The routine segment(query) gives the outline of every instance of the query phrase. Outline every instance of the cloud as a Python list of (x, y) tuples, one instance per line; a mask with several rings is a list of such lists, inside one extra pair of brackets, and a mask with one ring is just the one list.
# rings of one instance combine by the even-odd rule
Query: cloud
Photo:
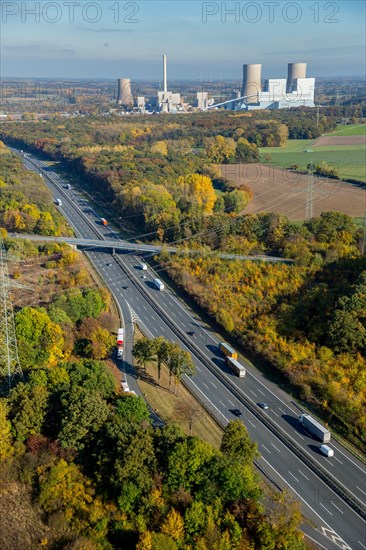
[(86, 32), (97, 33), (115, 33), (126, 34), (135, 32), (135, 29), (129, 29), (109, 28), (103, 28), (83, 27), (79, 27), (79, 29), (78, 30)]
[(40, 44), (34, 43), (36, 44), (15, 45), (3, 44), (3, 50), (14, 54), (25, 55), (29, 54), (34, 55), (41, 54), (60, 54), (64, 56), (73, 56), (76, 54), (76, 50), (69, 48), (59, 48), (46, 44)]

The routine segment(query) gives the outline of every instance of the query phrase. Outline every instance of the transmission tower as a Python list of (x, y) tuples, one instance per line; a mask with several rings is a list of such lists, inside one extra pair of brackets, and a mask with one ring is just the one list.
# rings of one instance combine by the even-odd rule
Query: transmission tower
[(313, 218), (313, 206), (314, 184), (314, 170), (313, 163), (312, 160), (309, 166), (308, 176), (307, 193), (306, 207), (305, 218), (309, 219)]
[(13, 381), (16, 376), (24, 377), (23, 375), (19, 359), (13, 311), (12, 304), (10, 298), (10, 287), (11, 285), (8, 272), (7, 257), (2, 237), (0, 236), (0, 374), (8, 379), (9, 390)]

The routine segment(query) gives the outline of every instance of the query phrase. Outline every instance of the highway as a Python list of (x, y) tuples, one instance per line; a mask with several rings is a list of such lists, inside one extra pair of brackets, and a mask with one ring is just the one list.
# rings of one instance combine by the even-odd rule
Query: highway
[[(366, 471), (364, 465), (333, 439), (331, 445), (336, 452), (332, 460), (322, 456), (318, 451), (319, 443), (300, 430), (297, 417), (301, 410), (285, 392), (267, 380), (253, 367), (242, 359), (247, 371), (245, 379), (238, 379), (226, 367), (218, 348), (218, 338), (168, 287), (163, 293), (154, 288), (150, 281), (156, 276), (149, 268), (146, 281), (137, 265), (142, 261), (140, 257), (128, 253), (113, 255), (96, 250), (90, 250), (87, 255), (115, 296), (125, 316), (133, 311), (140, 320), (138, 324), (152, 336), (162, 335), (173, 341), (177, 341), (190, 351), (197, 348), (202, 356), (196, 356), (197, 374), (191, 379), (186, 377), (185, 382), (222, 424), (235, 418), (234, 409), (239, 409), (252, 438), (258, 442), (258, 448), (262, 456), (258, 463), (262, 469), (282, 487), (288, 486), (303, 503), (302, 512), (318, 526), (318, 534), (324, 537), (323, 548), (366, 549), (366, 525), (364, 520), (317, 475), (316, 467), (326, 470), (352, 493), (361, 506), (366, 496)], [(99, 218), (88, 199), (74, 190), (63, 190), (65, 183), (41, 161), (33, 157), (24, 159), (29, 168), (34, 169), (34, 163), (58, 198), (62, 194), (63, 205), (59, 208), (69, 221), (78, 236), (84, 239), (97, 239), (120, 240), (112, 228), (99, 225)], [(294, 441), (305, 456), (310, 455), (313, 465), (304, 464), (275, 433), (271, 425), (276, 425), (286, 433), (289, 441)], [(268, 411), (263, 411), (257, 406), (258, 402), (266, 402), (269, 406)], [(159, 306), (163, 310), (171, 322), (161, 316)], [(263, 420), (263, 415), (268, 416), (270, 429)], [(179, 326), (180, 332), (172, 330), (172, 323)], [(213, 368), (207, 368), (206, 360), (211, 364)], [(193, 335), (186, 334), (193, 331)]]

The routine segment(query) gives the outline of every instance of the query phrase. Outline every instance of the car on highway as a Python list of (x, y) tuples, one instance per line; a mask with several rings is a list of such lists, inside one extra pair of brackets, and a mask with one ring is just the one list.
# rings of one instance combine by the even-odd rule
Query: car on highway
[(232, 412), (232, 414), (238, 417), (240, 417), (242, 414), (240, 410), (238, 409), (234, 409), (230, 412)]
[(269, 405), (267, 403), (263, 402), (259, 403), (258, 402), (258, 406), (263, 409), (266, 410), (268, 410), (269, 409)]
[(146, 275), (142, 275), (142, 279), (146, 279), (148, 277)]
[(187, 334), (191, 336), (192, 336), (196, 333), (193, 331), (188, 331)]

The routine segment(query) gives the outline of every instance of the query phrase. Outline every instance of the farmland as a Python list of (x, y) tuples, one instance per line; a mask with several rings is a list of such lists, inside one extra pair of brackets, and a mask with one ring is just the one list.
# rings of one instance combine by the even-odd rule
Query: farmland
[[(269, 163), (281, 167), (289, 167), (294, 164), (298, 164), (300, 170), (305, 171), (307, 166), (310, 162), (317, 164), (324, 161), (329, 164), (339, 168), (340, 177), (344, 179), (353, 179), (361, 181), (366, 181), (365, 165), (365, 144), (350, 143), (349, 145), (327, 145), (321, 146), (321, 140), (325, 139), (322, 137), (317, 140), (289, 140), (286, 146), (282, 147), (264, 147), (260, 149), (261, 161)], [(356, 141), (351, 138), (361, 136), (363, 134), (349, 134), (348, 133), (350, 142)], [(337, 134), (331, 134), (331, 136), (336, 136)], [(318, 140), (320, 146), (316, 145)], [(356, 127), (352, 129), (356, 132)], [(339, 134), (345, 136), (348, 134)]]

